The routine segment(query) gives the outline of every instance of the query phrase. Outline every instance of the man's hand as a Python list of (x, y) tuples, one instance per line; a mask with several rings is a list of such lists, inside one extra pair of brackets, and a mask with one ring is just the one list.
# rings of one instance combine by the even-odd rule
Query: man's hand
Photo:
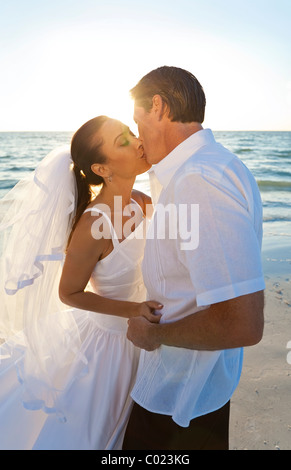
[(156, 329), (160, 326), (156, 323), (153, 323), (143, 316), (133, 317), (128, 320), (128, 325), (127, 338), (136, 346), (140, 348), (148, 351), (152, 351), (158, 348), (161, 344), (155, 339), (155, 335)]

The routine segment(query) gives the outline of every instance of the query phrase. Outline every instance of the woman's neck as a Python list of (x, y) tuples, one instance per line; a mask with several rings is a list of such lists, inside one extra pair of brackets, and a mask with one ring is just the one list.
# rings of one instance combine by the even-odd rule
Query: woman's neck
[[(129, 205), (131, 201), (131, 197), (133, 186), (135, 180), (125, 181), (119, 182), (112, 180), (111, 182), (107, 182), (104, 184), (102, 189), (94, 201), (94, 202), (108, 205), (113, 213), (117, 209), (123, 211), (125, 207)], [(118, 208), (115, 206), (118, 201)]]

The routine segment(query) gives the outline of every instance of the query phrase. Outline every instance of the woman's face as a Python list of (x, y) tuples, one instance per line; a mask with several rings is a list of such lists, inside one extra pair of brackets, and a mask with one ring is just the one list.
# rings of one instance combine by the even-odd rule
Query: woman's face
[(151, 166), (146, 160), (144, 155), (144, 151), (140, 140), (130, 131), (129, 127), (117, 120), (110, 119), (102, 125), (99, 134), (99, 138), (101, 137), (103, 143), (101, 149), (107, 160), (105, 165), (111, 173), (112, 177), (131, 178), (148, 171)]

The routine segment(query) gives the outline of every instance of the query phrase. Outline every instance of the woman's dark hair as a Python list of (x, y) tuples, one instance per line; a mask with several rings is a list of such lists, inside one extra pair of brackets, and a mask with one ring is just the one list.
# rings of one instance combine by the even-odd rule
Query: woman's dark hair
[(154, 95), (160, 95), (167, 106), (169, 111), (169, 118), (173, 121), (184, 122), (197, 122), (202, 123), (204, 119), (206, 100), (203, 88), (194, 75), (187, 71), (176, 67), (164, 66), (156, 69), (150, 72), (141, 79), (135, 87), (130, 90), (131, 96), (136, 102), (138, 106), (142, 106), (148, 113), (152, 107), (152, 99)]
[(103, 178), (92, 171), (91, 166), (95, 163), (106, 163), (106, 156), (102, 153), (101, 148), (103, 142), (101, 138), (98, 139), (98, 133), (103, 124), (111, 118), (104, 116), (99, 116), (90, 120), (80, 127), (72, 137), (71, 146), (71, 154), (74, 165), (74, 170), (77, 188), (77, 192), (78, 196), (76, 212), (71, 233), (69, 238), (68, 245), (75, 228), (83, 212), (91, 201), (94, 194), (91, 187), (103, 184), (104, 182)]

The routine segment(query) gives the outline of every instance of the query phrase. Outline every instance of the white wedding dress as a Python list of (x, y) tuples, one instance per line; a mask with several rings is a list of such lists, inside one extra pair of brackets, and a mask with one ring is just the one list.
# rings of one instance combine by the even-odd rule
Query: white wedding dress
[[(68, 367), (66, 385), (58, 398), (58, 408), (62, 413), (61, 417), (54, 413), (48, 414), (41, 409), (35, 410), (26, 410), (22, 402), (22, 388), (16, 371), (25, 354), (25, 349), (15, 350), (15, 356), (4, 359), (0, 364), (0, 450), (90, 450), (121, 449), (125, 429), (131, 409), (132, 403), (130, 392), (134, 383), (140, 351), (126, 337), (127, 319), (119, 317), (74, 309), (63, 311), (56, 315), (69, 315), (74, 318), (81, 340), (81, 348), (74, 360)], [(97, 263), (90, 281), (91, 289), (98, 294), (109, 298), (140, 302), (147, 299), (141, 271), (141, 265), (145, 241), (145, 218), (129, 236), (119, 243), (109, 218), (114, 249), (108, 256)], [(5, 344), (0, 347), (5, 358)]]

